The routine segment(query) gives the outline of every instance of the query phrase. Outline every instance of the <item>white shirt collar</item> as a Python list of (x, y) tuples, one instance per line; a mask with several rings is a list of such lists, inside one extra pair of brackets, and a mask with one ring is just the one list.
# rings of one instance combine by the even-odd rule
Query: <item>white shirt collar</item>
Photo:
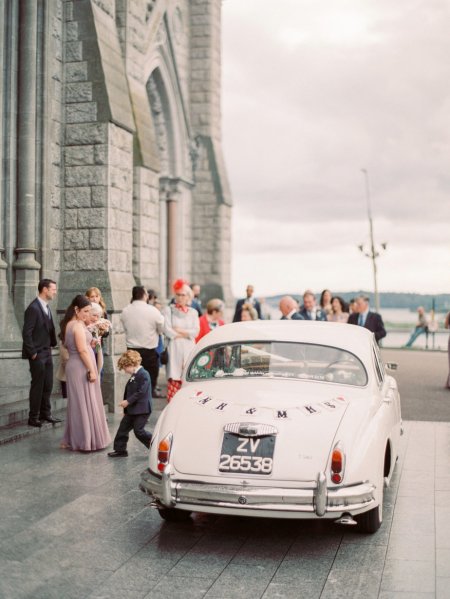
[(37, 298), (43, 308), (45, 313), (47, 313), (48, 309), (48, 303), (39, 296), (37, 296)]

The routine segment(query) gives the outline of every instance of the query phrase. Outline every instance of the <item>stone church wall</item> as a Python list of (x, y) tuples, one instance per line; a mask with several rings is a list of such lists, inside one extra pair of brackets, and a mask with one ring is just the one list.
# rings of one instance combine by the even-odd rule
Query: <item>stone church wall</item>
[(56, 279), (59, 289), (57, 305), (53, 306), (56, 321), (75, 295), (93, 285), (102, 289), (114, 326), (105, 363), (104, 396), (112, 410), (121, 392), (124, 379), (116, 373), (114, 363), (126, 344), (120, 322), (120, 312), (129, 301), (132, 286), (139, 283), (157, 290), (162, 298), (170, 294), (170, 281), (179, 275), (201, 283), (208, 294), (230, 298), (230, 222), (231, 202), (221, 148), (220, 111), (220, 0), (49, 0), (45, 2), (5, 0), (0, 6), (0, 55), (3, 67), (0, 89), (0, 159), (2, 170), (0, 197), (0, 322), (0, 404), (19, 396), (10, 392), (17, 379), (27, 384), (28, 364), (20, 359), (21, 327), (24, 309), (35, 296), (38, 279), (44, 276)]

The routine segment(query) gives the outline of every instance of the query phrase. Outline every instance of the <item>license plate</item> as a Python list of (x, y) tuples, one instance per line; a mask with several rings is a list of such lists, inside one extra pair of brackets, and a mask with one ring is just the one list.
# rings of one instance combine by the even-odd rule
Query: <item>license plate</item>
[(253, 437), (245, 437), (226, 432), (224, 434), (222, 448), (219, 465), (219, 471), (222, 472), (256, 474), (262, 474), (266, 475), (271, 474), (273, 463), (273, 455), (275, 443), (275, 436)]

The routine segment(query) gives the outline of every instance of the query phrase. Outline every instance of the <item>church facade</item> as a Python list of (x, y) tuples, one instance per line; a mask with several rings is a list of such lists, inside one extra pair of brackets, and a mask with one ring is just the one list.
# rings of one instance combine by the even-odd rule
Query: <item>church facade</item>
[(0, 84), (0, 162), (2, 170), (0, 194), (0, 403), (12, 400), (17, 381), (28, 377), (28, 363), (20, 360), (21, 328), (24, 310), (36, 294), (38, 280), (45, 276), (58, 282), (58, 313), (64, 310), (74, 296), (92, 286), (100, 287), (115, 328), (105, 365), (105, 399), (112, 409), (118, 392), (114, 361), (125, 348), (119, 313), (130, 300), (131, 286), (139, 284), (156, 289), (162, 298), (169, 296), (171, 282), (179, 276), (202, 285), (207, 295), (230, 298), (230, 236), (231, 202), (221, 145), (221, 0), (6, 0), (0, 4), (0, 50), (3, 69)]

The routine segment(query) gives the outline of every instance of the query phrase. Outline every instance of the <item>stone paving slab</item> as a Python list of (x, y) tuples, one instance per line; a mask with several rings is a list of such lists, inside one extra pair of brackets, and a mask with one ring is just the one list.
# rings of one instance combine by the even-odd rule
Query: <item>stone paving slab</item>
[[(190, 522), (168, 523), (161, 520), (157, 511), (150, 508), (148, 498), (137, 489), (140, 471), (146, 467), (146, 449), (132, 437), (130, 442), (128, 459), (107, 459), (106, 451), (85, 454), (59, 450), (60, 429), (50, 429), (16, 443), (0, 447), (0, 598), (5, 599), (111, 599), (126, 597), (130, 599), (178, 598), (235, 599), (346, 598), (450, 598), (450, 423), (406, 421), (401, 446), (401, 454), (391, 486), (385, 493), (384, 520), (381, 528), (375, 535), (362, 535), (353, 530), (325, 521), (259, 519), (195, 514)], [(109, 415), (111, 433), (117, 429), (119, 417)]]

